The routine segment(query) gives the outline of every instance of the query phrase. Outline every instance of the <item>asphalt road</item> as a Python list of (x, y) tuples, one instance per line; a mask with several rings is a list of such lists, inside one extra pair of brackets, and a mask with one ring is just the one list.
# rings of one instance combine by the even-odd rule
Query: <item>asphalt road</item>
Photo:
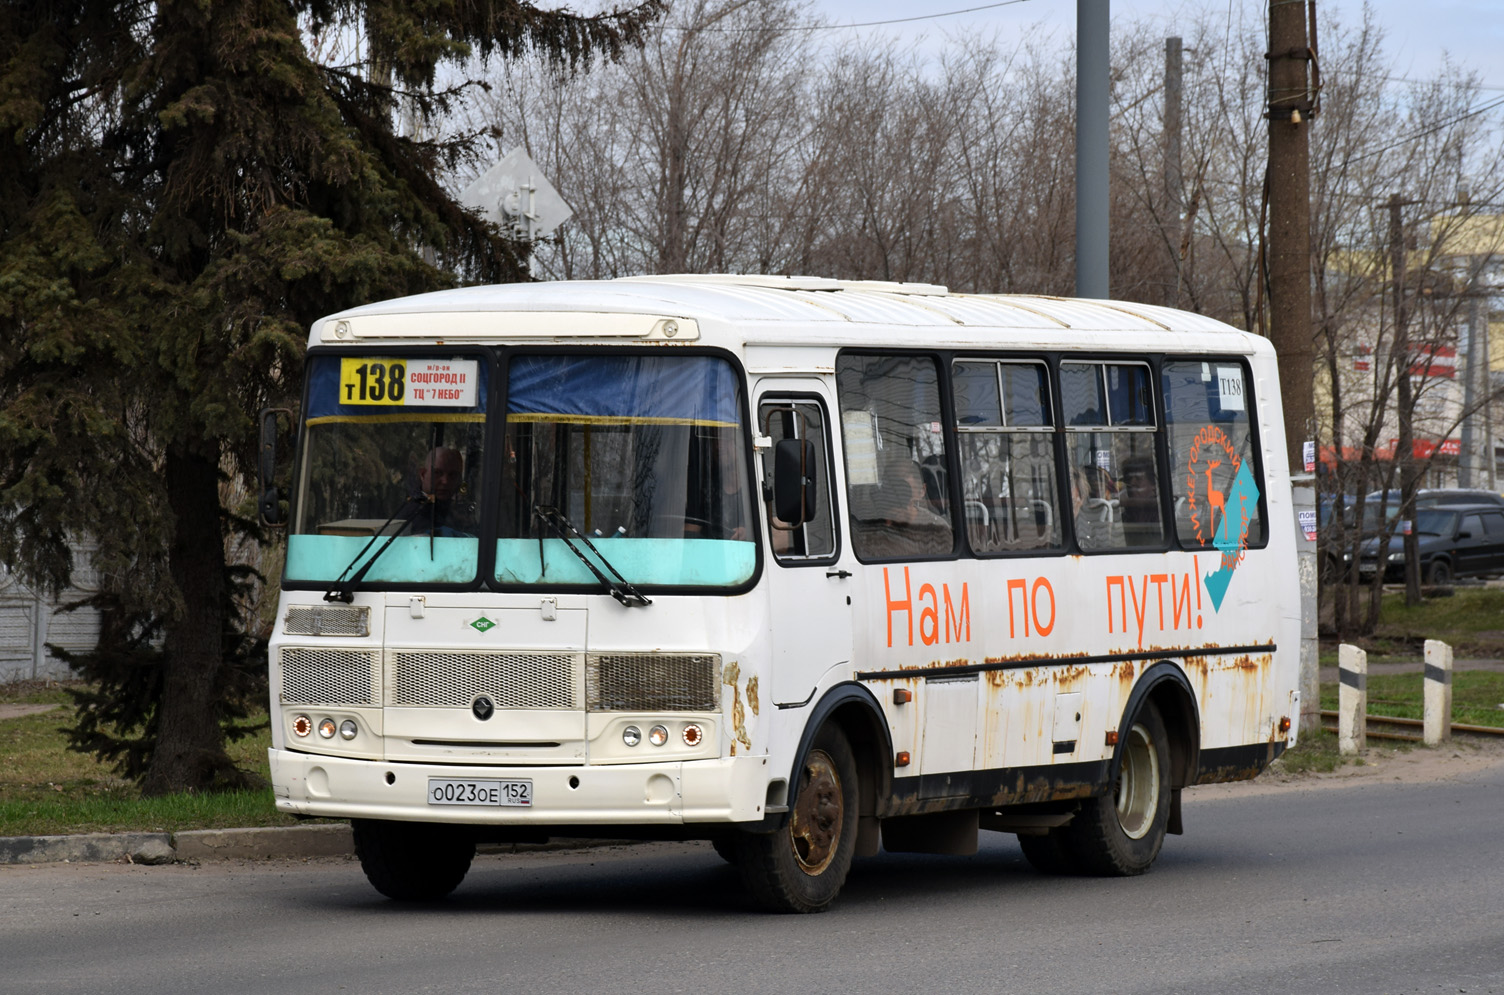
[(1504, 764), (1451, 780), (1410, 784), (1379, 779), (1187, 798), (1185, 836), (1171, 838), (1153, 872), (1133, 880), (1042, 878), (1025, 864), (1013, 837), (984, 834), (982, 852), (971, 858), (884, 855), (859, 862), (838, 905), (822, 916), (785, 918), (750, 911), (732, 871), (706, 846), (673, 844), (483, 858), (448, 903), (415, 909), (384, 901), (369, 888), (356, 864), (338, 859), (191, 866), (53, 865), (0, 867), (0, 993), (176, 993), (640, 992), (1253, 993), (1504, 993)]

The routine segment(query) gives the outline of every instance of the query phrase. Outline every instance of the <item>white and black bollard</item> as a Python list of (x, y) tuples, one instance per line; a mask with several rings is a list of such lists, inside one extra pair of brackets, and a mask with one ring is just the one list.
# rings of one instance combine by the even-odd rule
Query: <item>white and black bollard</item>
[(1434, 746), (1451, 739), (1453, 651), (1449, 644), (1436, 640), (1426, 640), (1424, 646), (1423, 735), (1425, 745)]
[(1367, 676), (1367, 662), (1366, 651), (1349, 644), (1340, 644), (1339, 649), (1339, 707), (1338, 714), (1339, 752), (1344, 755), (1357, 753), (1366, 748)]

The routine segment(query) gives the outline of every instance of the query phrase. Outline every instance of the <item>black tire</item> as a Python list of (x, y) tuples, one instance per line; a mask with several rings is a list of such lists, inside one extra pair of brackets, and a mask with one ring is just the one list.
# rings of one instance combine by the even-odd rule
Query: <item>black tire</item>
[(1043, 835), (1020, 835), (1018, 839), (1025, 858), (1039, 873), (1053, 875), (1070, 875), (1078, 872), (1078, 866), (1064, 839), (1064, 830), (1056, 828)]
[(1448, 586), (1452, 583), (1453, 575), (1450, 562), (1444, 558), (1437, 558), (1431, 562), (1425, 573), (1426, 582), (1429, 586), (1438, 587)]
[(475, 843), (465, 830), (454, 826), (361, 819), (353, 819), (352, 826), (355, 848), (367, 878), (377, 891), (393, 900), (417, 902), (435, 901), (446, 896), (460, 884), (468, 871), (475, 852)]
[(1168, 735), (1156, 705), (1146, 701), (1129, 726), (1126, 741), (1122, 744), (1108, 793), (1086, 801), (1074, 819), (1060, 832), (1061, 845), (1081, 872), (1099, 876), (1130, 876), (1145, 873), (1158, 855), (1165, 837), (1170, 804)]
[(816, 735), (801, 763), (797, 792), (784, 829), (770, 834), (737, 834), (737, 865), (745, 885), (758, 904), (771, 912), (822, 913), (839, 894), (853, 859), (858, 826), (859, 799), (856, 762), (848, 741), (839, 727), (827, 723)]

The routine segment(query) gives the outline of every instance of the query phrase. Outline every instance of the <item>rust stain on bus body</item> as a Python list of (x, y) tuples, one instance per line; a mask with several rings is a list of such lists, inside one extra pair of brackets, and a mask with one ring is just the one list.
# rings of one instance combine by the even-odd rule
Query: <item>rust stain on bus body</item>
[[(732, 710), (731, 715), (732, 739), (729, 748), (729, 756), (735, 756), (738, 742), (750, 753), (752, 746), (746, 727), (746, 713), (738, 686), (740, 674), (739, 664), (732, 660), (723, 670), (723, 683), (732, 688)], [(757, 678), (752, 678), (748, 683), (749, 693), (754, 691), (753, 684)]]

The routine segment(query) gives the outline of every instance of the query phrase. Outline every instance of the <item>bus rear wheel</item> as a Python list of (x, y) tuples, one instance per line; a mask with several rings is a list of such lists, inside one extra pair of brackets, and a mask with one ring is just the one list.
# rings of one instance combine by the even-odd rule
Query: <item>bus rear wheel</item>
[(394, 900), (415, 902), (434, 901), (445, 897), (459, 885), (466, 875), (475, 853), (475, 842), (465, 831), (453, 826), (363, 819), (353, 819), (352, 829), (357, 856), (368, 879), (378, 892)]
[(770, 834), (741, 834), (736, 864), (750, 893), (759, 904), (771, 911), (809, 913), (825, 911), (840, 891), (854, 856), (858, 822), (858, 787), (856, 762), (848, 740), (838, 726), (826, 724), (815, 737), (801, 763), (798, 789), (784, 829)]
[(1152, 702), (1146, 702), (1131, 723), (1119, 754), (1108, 793), (1087, 801), (1071, 823), (1060, 831), (1060, 843), (1081, 872), (1102, 876), (1130, 876), (1145, 873), (1159, 854), (1166, 834), (1170, 804), (1168, 735), (1158, 709)]

